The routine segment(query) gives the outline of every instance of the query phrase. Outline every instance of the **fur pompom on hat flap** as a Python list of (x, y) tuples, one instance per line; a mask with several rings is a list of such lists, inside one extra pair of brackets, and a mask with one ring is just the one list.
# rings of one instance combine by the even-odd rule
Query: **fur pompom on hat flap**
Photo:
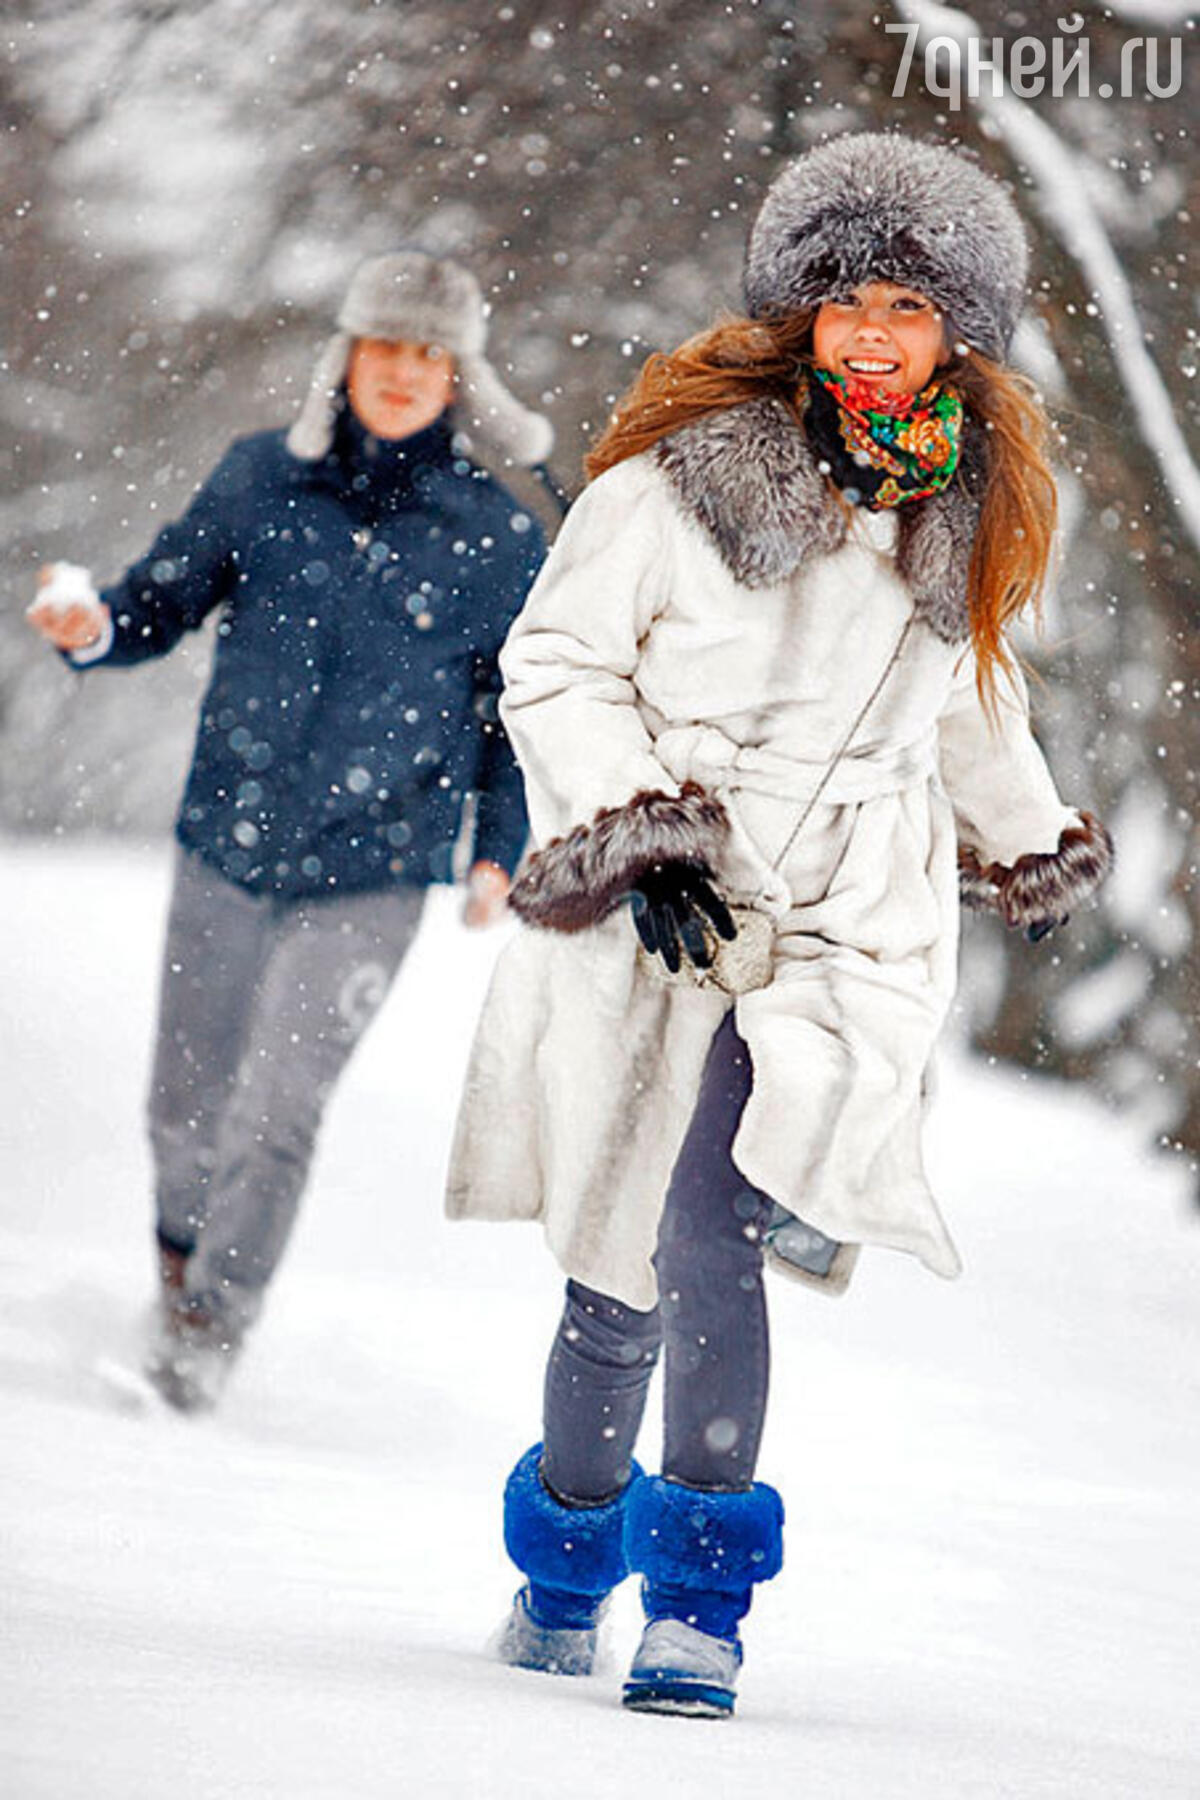
[(457, 394), (452, 410), (455, 423), (473, 444), (507, 462), (529, 467), (544, 460), (553, 445), (553, 431), (548, 419), (524, 407), (506, 387), (484, 354), (488, 313), (476, 278), (460, 265), (416, 250), (369, 258), (354, 273), (337, 317), (337, 329), (318, 355), (309, 391), (287, 438), (288, 450), (303, 461), (318, 461), (332, 445), (340, 393), (347, 373), (351, 348), (356, 338), (436, 343), (454, 355), (457, 373)]
[(744, 278), (747, 311), (752, 318), (815, 308), (828, 299), (874, 280), (890, 281), (923, 292), (946, 315), (955, 334), (992, 359), (1004, 360), (1023, 301), (1028, 265), (1027, 241), (1019, 214), (1001, 185), (960, 152), (893, 133), (864, 133), (833, 138), (789, 163), (770, 186), (750, 234)]

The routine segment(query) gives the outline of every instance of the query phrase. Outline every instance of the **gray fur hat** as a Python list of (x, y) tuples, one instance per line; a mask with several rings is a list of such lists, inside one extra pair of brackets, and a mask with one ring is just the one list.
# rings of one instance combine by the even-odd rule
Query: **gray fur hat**
[(482, 293), (474, 275), (458, 264), (417, 251), (405, 251), (366, 260), (354, 273), (337, 318), (337, 328), (318, 356), (310, 388), (286, 441), (291, 453), (302, 460), (317, 461), (326, 454), (332, 444), (339, 394), (346, 377), (352, 343), (360, 337), (439, 343), (455, 357), (458, 380), (452, 415), (467, 437), (505, 461), (526, 466), (544, 461), (553, 444), (553, 429), (546, 418), (523, 407), (501, 381), (483, 353), (486, 336), (486, 314)]
[(891, 133), (842, 135), (815, 148), (788, 164), (770, 187), (750, 233), (744, 278), (747, 310), (752, 318), (818, 306), (833, 295), (872, 280), (888, 280), (923, 291), (946, 314), (955, 333), (987, 356), (1003, 360), (1023, 302), (1028, 262), (1025, 232), (1017, 210), (999, 183), (958, 152)]

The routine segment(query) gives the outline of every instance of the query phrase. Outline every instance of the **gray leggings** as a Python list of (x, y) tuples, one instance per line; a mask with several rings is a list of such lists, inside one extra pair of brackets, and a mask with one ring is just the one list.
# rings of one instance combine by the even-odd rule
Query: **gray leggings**
[(286, 1245), (299, 1207), (325, 1103), (367, 1025), (382, 1003), (420, 921), (426, 891), (414, 887), (288, 902), (248, 893), (211, 870), (195, 855), (179, 852), (168, 923), (148, 1120), (156, 1174), (157, 1229), (160, 1242), (188, 1253), (187, 1289), (208, 1307), (250, 1322)]
[(763, 1276), (762, 1235), (773, 1205), (768, 1195), (748, 1184), (732, 1163), (731, 1147), (752, 1082), (749, 1054), (729, 1013), (713, 1038), (693, 1118), (668, 1186), (655, 1260), (661, 1302), (652, 1312), (640, 1312), (571, 1280), (564, 1312), (549, 1358), (545, 1382), (543, 1474), (559, 1497), (588, 1504), (610, 1499), (626, 1483), (651, 1377), (662, 1347), (664, 1355), (664, 1474), (688, 1485), (709, 1490), (742, 1491), (752, 1484), (760, 1442), (768, 1387), (769, 1343)]

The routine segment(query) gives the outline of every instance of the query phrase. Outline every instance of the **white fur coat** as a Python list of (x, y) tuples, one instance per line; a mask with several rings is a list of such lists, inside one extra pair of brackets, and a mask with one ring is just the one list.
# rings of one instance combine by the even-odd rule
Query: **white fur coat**
[[(745, 1178), (840, 1244), (901, 1248), (946, 1277), (960, 1262), (923, 1170), (920, 1141), (927, 1066), (954, 990), (959, 902), (956, 838), (963, 848), (971, 902), (996, 906), (1014, 923), (1069, 910), (1102, 879), (1111, 853), (1102, 827), (1062, 803), (1030, 731), (1023, 683), (1003, 685), (995, 728), (978, 702), (963, 596), (976, 514), (969, 481), (901, 515), (844, 510), (814, 465), (804, 435), (778, 403), (762, 400), (710, 417), (604, 474), (578, 500), (503, 652), (503, 716), (524, 772), (536, 848), (513, 894), (526, 924), (501, 957), (479, 1028), (456, 1134), (447, 1199), (452, 1217), (541, 1219), (565, 1272), (642, 1310), (657, 1299), (651, 1260), (662, 1198), (693, 1107), (709, 1042), (729, 1002), (719, 994), (665, 987), (644, 972), (624, 894), (652, 861), (677, 856), (708, 863), (725, 897), (754, 904), (776, 920), (772, 981), (737, 1000), (737, 1025), (753, 1059), (753, 1088), (733, 1149)], [(888, 665), (910, 619), (897, 662), (790, 848), (780, 854), (835, 753)]]

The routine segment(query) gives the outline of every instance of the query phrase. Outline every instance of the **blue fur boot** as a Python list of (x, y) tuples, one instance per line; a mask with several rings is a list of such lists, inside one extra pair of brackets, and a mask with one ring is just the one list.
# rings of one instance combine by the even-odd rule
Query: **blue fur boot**
[[(514, 1666), (567, 1675), (590, 1675), (594, 1664), (599, 1624), (610, 1592), (630, 1572), (624, 1548), (625, 1507), (629, 1486), (608, 1503), (594, 1506), (566, 1505), (547, 1488), (540, 1475), (542, 1445), (537, 1443), (518, 1462), (508, 1479), (504, 1496), (504, 1537), (509, 1556), (527, 1578), (494, 1645), (499, 1659)], [(634, 1463), (634, 1479), (642, 1473)]]
[(749, 1608), (754, 1584), (775, 1577), (782, 1564), (783, 1504), (777, 1491), (761, 1481), (744, 1492), (707, 1492), (659, 1477), (641, 1478), (630, 1490), (626, 1519), (626, 1544), (630, 1567), (643, 1575), (642, 1597), (647, 1624), (623, 1691), (623, 1704), (630, 1709), (708, 1717), (726, 1717), (733, 1713), (736, 1681), (742, 1658), (738, 1627)]

